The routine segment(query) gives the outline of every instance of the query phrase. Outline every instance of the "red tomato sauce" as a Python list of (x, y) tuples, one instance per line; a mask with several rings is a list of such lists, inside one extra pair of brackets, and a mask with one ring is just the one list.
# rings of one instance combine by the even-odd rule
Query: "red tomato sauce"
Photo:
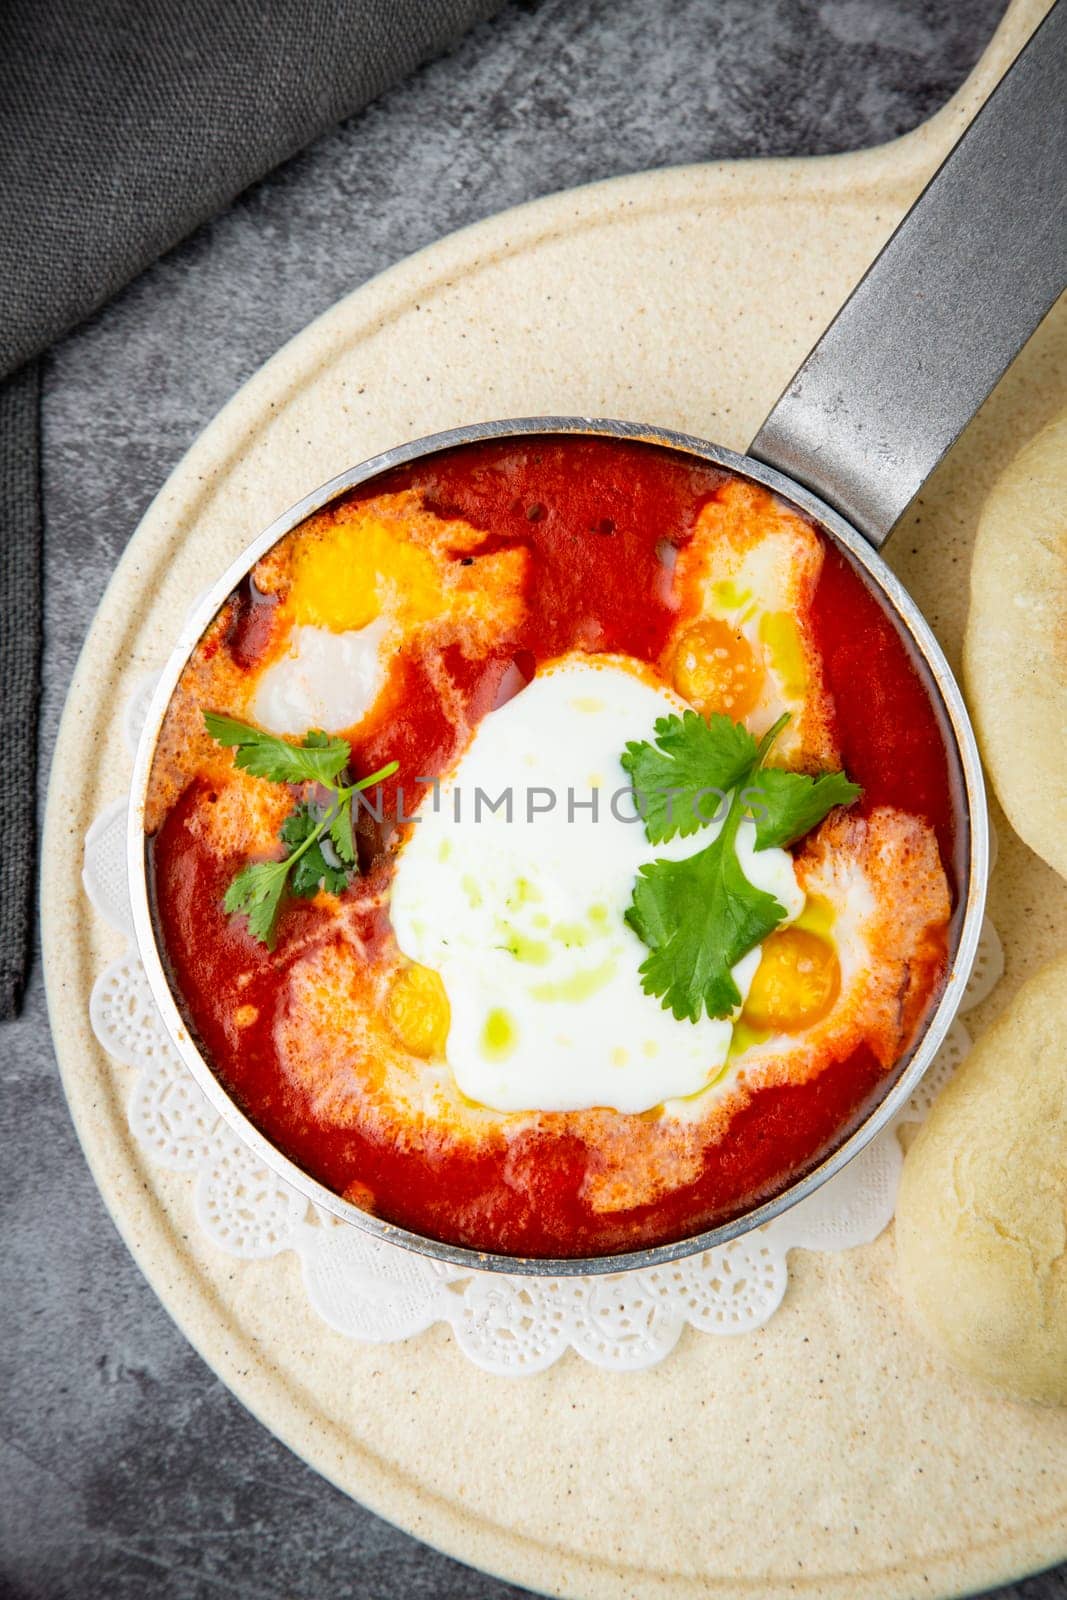
[[(457, 1143), (415, 1152), (365, 1129), (323, 1124), (281, 1069), (273, 1039), (290, 963), (305, 952), (320, 915), (306, 900), (285, 903), (273, 953), (250, 937), (242, 919), (228, 920), (221, 902), (236, 865), (217, 860), (188, 828), (198, 780), (186, 790), (149, 844), (154, 909), (175, 995), (195, 1038), (225, 1086), (264, 1134), (299, 1166), (337, 1193), (371, 1195), (376, 1214), (422, 1234), (508, 1254), (561, 1257), (612, 1253), (685, 1237), (752, 1208), (815, 1166), (860, 1123), (893, 1079), (865, 1046), (803, 1085), (760, 1089), (706, 1153), (698, 1178), (652, 1204), (611, 1214), (593, 1211), (580, 1193), (591, 1152), (574, 1133), (540, 1130), (466, 1149)], [(621, 652), (652, 662), (661, 654), (674, 618), (663, 579), (664, 543), (684, 544), (702, 506), (729, 474), (685, 455), (635, 443), (562, 437), (471, 446), (401, 469), (359, 490), (354, 498), (410, 487), (440, 516), (459, 517), (487, 533), (486, 550), (522, 543), (530, 552), (531, 580), (526, 620), (485, 659), (449, 662), (473, 720), (487, 713), (512, 662), (527, 678), (537, 665), (574, 649)], [(844, 768), (864, 788), (863, 807), (891, 804), (922, 816), (934, 827), (954, 891), (961, 789), (949, 738), (924, 677), (898, 628), (849, 560), (828, 543), (812, 619), (836, 713)], [(353, 769), (365, 772), (396, 758), (403, 774), (443, 774), (461, 752), (430, 678), (415, 665), (406, 665), (403, 692), (391, 701), (388, 720), (353, 746)], [(224, 643), (240, 666), (253, 662), (262, 628), (257, 608), (274, 603), (244, 584)], [(392, 873), (387, 831), (367, 821), (361, 827), (361, 857), (372, 888)], [(378, 910), (360, 931), (371, 954), (388, 930), (387, 913)], [(240, 1030), (232, 1019), (239, 1005), (258, 1008), (257, 1021)]]

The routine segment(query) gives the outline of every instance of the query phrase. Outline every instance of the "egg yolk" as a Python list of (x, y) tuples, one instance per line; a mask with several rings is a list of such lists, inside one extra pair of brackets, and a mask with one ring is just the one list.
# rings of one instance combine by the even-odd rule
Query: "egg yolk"
[(775, 1033), (796, 1033), (821, 1020), (832, 1008), (840, 990), (840, 966), (836, 952), (828, 941), (804, 929), (789, 927), (771, 934), (763, 945), (761, 959), (741, 1015), (741, 1022), (750, 1029)]
[(747, 639), (721, 618), (708, 618), (691, 625), (682, 636), (676, 649), (673, 664), (673, 682), (679, 693), (705, 715), (716, 711), (728, 714), (734, 721), (741, 720), (754, 709), (759, 699), (764, 673)]
[(412, 1054), (425, 1059), (443, 1056), (451, 1020), (449, 1002), (442, 980), (436, 972), (420, 964), (412, 964), (401, 971), (394, 980), (389, 994), (388, 1011), (390, 1022), (405, 1048)]
[(439, 613), (444, 605), (435, 564), (427, 551), (407, 541), (374, 515), (357, 512), (351, 519), (330, 528), (326, 534), (311, 534), (298, 543), (293, 556), (292, 580), (288, 600), (295, 622), (340, 631), (359, 630), (375, 620), (388, 602), (408, 622), (422, 621)]

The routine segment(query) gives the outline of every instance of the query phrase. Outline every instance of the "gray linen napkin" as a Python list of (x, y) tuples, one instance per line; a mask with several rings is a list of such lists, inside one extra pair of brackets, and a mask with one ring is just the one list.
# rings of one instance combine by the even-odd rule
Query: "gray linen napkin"
[(41, 511), (38, 464), (39, 377), (35, 357), (161, 254), (280, 162), (453, 42), (467, 27), (498, 9), (502, 0), (0, 0), (0, 732), (6, 755), (5, 781), (0, 787), (0, 1020), (14, 1016), (19, 1007), (29, 954), (34, 853), (36, 726), (41, 640)]
[(38, 453), (39, 364), (31, 362), (0, 386), (0, 745), (7, 753), (7, 768), (0, 789), (0, 1020), (15, 1014), (22, 991), (29, 944), (35, 855), (36, 735), (41, 639), (41, 530)]

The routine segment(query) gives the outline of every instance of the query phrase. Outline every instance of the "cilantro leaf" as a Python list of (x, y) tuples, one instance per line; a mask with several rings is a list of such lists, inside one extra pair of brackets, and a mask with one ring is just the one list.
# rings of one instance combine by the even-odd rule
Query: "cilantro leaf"
[(290, 855), (315, 832), (321, 819), (313, 813), (311, 806), (304, 801), (293, 808), (285, 818), (279, 830), (282, 841), (290, 847)]
[(339, 800), (335, 811), (330, 821), (328, 830), (330, 839), (340, 861), (349, 866), (354, 866), (357, 860), (357, 856), (353, 832), (351, 798), (347, 797)]
[(726, 822), (716, 839), (703, 850), (680, 861), (658, 859), (641, 867), (625, 919), (651, 951), (640, 968), (645, 992), (662, 998), (663, 1006), (681, 1020), (698, 1021), (704, 1010), (712, 1018), (728, 1018), (742, 1000), (730, 969), (778, 926), (787, 913), (774, 896), (755, 887), (745, 878), (736, 855), (736, 834), (744, 806), (736, 792)]
[(347, 886), (349, 881), (349, 871), (340, 863), (331, 864), (326, 857), (323, 839), (309, 847), (294, 866), (291, 882), (292, 892), (299, 897), (312, 898), (321, 888), (339, 896)]
[(311, 898), (322, 888), (339, 895), (349, 883), (349, 869), (338, 857), (327, 839), (321, 835), (322, 817), (308, 804), (300, 804), (290, 813), (281, 827), (281, 836), (294, 855), (300, 846), (311, 840), (292, 863), (291, 890), (298, 897)]
[(823, 774), (816, 778), (778, 768), (765, 768), (755, 775), (742, 797), (755, 822), (757, 850), (790, 844), (814, 828), (835, 806), (852, 804), (862, 792), (861, 787), (849, 780), (843, 772)]
[(655, 844), (679, 836), (686, 837), (712, 821), (724, 796), (742, 780), (757, 759), (757, 742), (744, 726), (717, 712), (707, 721), (691, 708), (681, 716), (671, 715), (658, 719), (654, 726), (655, 742), (631, 741), (620, 759), (632, 781), (648, 839)]
[(235, 764), (253, 775), (275, 782), (295, 783), (314, 782), (330, 786), (349, 763), (351, 752), (347, 741), (329, 736), (319, 730), (312, 730), (300, 745), (295, 745), (282, 738), (229, 717), (206, 711), (204, 718), (208, 732), (219, 744), (236, 749)]
[(288, 861), (254, 863), (243, 868), (230, 883), (225, 895), (223, 904), (227, 915), (243, 914), (247, 917), (249, 933), (273, 950), (275, 939), (275, 926), (277, 914), (289, 869)]

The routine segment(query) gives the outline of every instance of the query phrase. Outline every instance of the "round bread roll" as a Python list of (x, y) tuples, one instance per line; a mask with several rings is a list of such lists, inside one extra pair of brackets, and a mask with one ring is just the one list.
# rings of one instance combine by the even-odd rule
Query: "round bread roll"
[(971, 599), (964, 644), (964, 672), (970, 707), (985, 765), (1010, 823), (1027, 844), (1067, 878), (1067, 415), (1066, 411), (1019, 452), (997, 482), (979, 520), (971, 572)]
[(1021, 989), (1013, 1004), (983, 1036), (939, 1098), (905, 1159), (896, 1217), (898, 1263), (906, 1304), (955, 1366), (1015, 1397), (1067, 1405), (1067, 959), (1065, 955), (1044, 968)]

